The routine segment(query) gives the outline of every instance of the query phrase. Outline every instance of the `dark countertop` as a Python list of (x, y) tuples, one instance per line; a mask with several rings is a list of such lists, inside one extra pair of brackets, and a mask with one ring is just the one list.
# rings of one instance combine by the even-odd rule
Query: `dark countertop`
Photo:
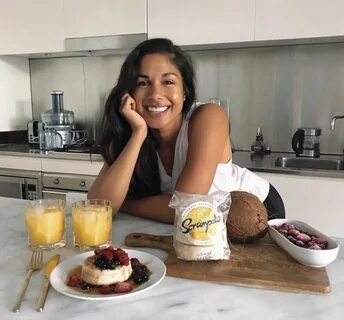
[[(250, 151), (233, 151), (233, 163), (246, 168), (252, 171), (260, 172), (288, 174), (309, 176), (324, 177), (344, 178), (344, 170), (332, 170), (314, 169), (310, 169), (284, 168), (275, 166), (275, 160), (279, 157), (296, 157), (294, 153), (278, 152), (273, 152), (270, 154), (262, 156), (252, 156)], [(344, 155), (321, 155), (319, 159), (338, 160), (344, 160)]]
[(31, 148), (29, 144), (0, 144), (0, 156), (14, 156), (31, 157), (53, 159), (76, 160), (96, 162), (103, 162), (103, 157), (99, 154), (82, 153), (72, 152), (67, 152), (47, 151), (43, 151), (39, 149), (35, 149)]

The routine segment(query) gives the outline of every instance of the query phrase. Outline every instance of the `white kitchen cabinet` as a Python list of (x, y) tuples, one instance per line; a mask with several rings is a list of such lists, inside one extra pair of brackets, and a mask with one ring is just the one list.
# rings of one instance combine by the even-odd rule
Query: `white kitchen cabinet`
[(302, 38), (324, 37), (333, 36), (340, 36), (344, 35), (344, 21), (343, 17), (344, 7), (344, 2), (341, 0), (333, 0), (329, 1), (317, 0), (256, 0), (256, 13), (255, 40), (297, 39)]
[(42, 164), (41, 170), (44, 172), (49, 172), (65, 174), (80, 174), (97, 176), (103, 166), (103, 162), (80, 161), (78, 160), (42, 159), (41, 166)]
[(287, 174), (281, 174), (257, 172), (255, 173), (269, 181), (280, 193), (285, 205), (286, 211), (286, 218), (291, 219), (296, 219), (301, 220), (311, 225), (320, 231), (330, 236), (344, 237), (344, 215), (343, 206), (344, 184), (344, 179), (337, 178), (304, 176)]
[(29, 62), (27, 58), (21, 57), (11, 57), (7, 56), (5, 57), (0, 57), (0, 131), (26, 130), (28, 121), (32, 119), (31, 88), (30, 85), (30, 79)]
[(45, 172), (50, 173), (73, 174), (79, 174), (84, 175), (97, 176), (103, 165), (103, 161), (91, 161), (77, 160), (44, 158), (40, 157), (28, 156), (20, 156), (6, 155), (2, 154), (0, 157), (0, 169), (7, 169), (32, 170)]
[(186, 45), (224, 43), (250, 41), (254, 40), (255, 0), (243, 0), (239, 1), (233, 0), (215, 0), (211, 1), (207, 0), (176, 0), (172, 1), (164, 0), (148, 0), (148, 38), (164, 37), (169, 38), (178, 45)]
[(146, 0), (131, 0), (127, 1), (119, 0), (64, 0), (64, 16), (65, 38), (91, 37), (100, 36), (119, 35), (145, 33), (147, 32), (146, 19)]
[(63, 5), (62, 0), (0, 0), (0, 55), (24, 54), (31, 53), (54, 52), (59, 52), (64, 50), (64, 38), (62, 20), (63, 22)]
[(14, 156), (12, 156), (0, 155), (0, 169), (11, 169), (24, 170), (28, 170), (41, 171), (41, 159), (32, 157)]

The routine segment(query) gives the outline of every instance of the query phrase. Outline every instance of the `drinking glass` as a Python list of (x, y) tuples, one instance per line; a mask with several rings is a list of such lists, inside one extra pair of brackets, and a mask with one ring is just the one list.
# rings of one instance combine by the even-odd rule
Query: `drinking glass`
[(72, 218), (73, 224), (74, 246), (79, 247), (80, 251), (85, 251), (92, 250), (99, 247), (105, 247), (112, 244), (112, 206), (110, 201), (99, 199), (89, 199), (76, 202), (72, 204)]
[(33, 249), (39, 248), (45, 250), (49, 250), (62, 247), (66, 245), (65, 228), (65, 201), (60, 199), (42, 199), (38, 200), (30, 201), (25, 208), (25, 212), (24, 213), (28, 236), (28, 245)]

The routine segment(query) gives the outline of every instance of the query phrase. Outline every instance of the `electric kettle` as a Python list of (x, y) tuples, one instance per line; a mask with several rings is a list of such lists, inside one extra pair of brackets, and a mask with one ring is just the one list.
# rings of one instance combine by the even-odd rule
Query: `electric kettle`
[(317, 128), (299, 128), (295, 133), (292, 138), (292, 148), (295, 153), (297, 157), (311, 157), (315, 158), (320, 157), (320, 145), (319, 138), (321, 134), (321, 129)]

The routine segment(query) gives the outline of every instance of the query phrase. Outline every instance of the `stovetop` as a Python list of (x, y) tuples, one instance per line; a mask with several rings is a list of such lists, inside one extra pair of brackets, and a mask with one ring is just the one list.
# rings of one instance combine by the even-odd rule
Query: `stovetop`
[(99, 145), (89, 144), (82, 144), (78, 145), (76, 144), (74, 145), (64, 145), (63, 148), (54, 149), (53, 151), (56, 152), (79, 153), (90, 154), (101, 154), (101, 148)]

